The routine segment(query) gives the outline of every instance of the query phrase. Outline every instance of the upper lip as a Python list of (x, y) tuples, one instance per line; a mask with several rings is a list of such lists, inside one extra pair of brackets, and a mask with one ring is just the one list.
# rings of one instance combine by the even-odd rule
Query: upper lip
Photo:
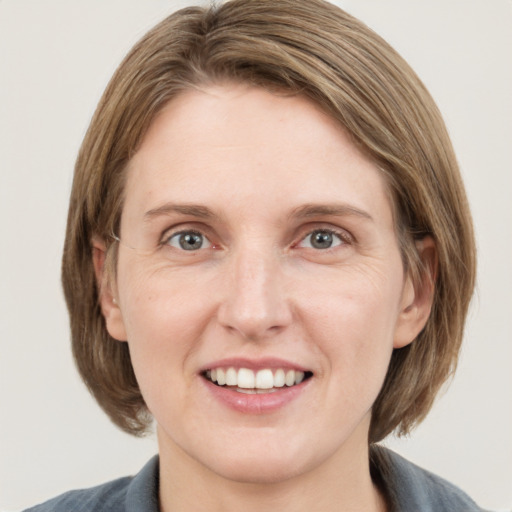
[(200, 370), (200, 374), (208, 370), (218, 368), (227, 368), (231, 367), (238, 368), (246, 368), (255, 371), (266, 369), (276, 369), (293, 370), (307, 372), (311, 370), (299, 364), (281, 358), (267, 357), (254, 359), (233, 357), (213, 361), (205, 365)]

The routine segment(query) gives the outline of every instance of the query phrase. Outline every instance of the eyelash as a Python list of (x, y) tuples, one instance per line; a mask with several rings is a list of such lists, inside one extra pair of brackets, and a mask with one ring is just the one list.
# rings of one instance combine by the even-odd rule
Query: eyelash
[[(331, 228), (318, 227), (307, 231), (305, 235), (300, 238), (298, 242), (293, 244), (292, 247), (299, 247), (307, 238), (312, 236), (316, 233), (326, 234), (329, 236), (336, 237), (340, 242), (325, 248), (312, 247), (311, 245), (304, 248), (313, 249), (322, 252), (326, 252), (343, 245), (351, 245), (354, 241), (353, 237), (347, 232), (343, 230), (338, 230)], [(174, 238), (183, 235), (196, 235), (202, 237), (203, 243), (207, 242), (211, 245), (206, 249), (215, 249), (219, 247), (210, 240), (201, 230), (194, 229), (182, 229), (176, 232), (171, 232), (167, 231), (163, 236), (159, 245), (162, 247), (168, 246), (178, 248), (169, 242)], [(183, 252), (197, 252), (197, 250), (192, 249), (188, 251), (182, 247)], [(201, 247), (197, 249), (205, 249), (205, 247)]]
[[(167, 232), (164, 236), (160, 244), (162, 246), (169, 246), (173, 247), (170, 241), (174, 238), (184, 235), (196, 235), (202, 237), (203, 243), (206, 241), (210, 243), (212, 246), (207, 248), (215, 248), (215, 245), (210, 241), (208, 237), (198, 230), (190, 229), (184, 229), (170, 234)], [(189, 252), (197, 252), (192, 250)], [(187, 249), (182, 249), (185, 251)]]
[(320, 234), (327, 234), (328, 236), (335, 237), (339, 240), (339, 243), (332, 242), (336, 245), (332, 245), (326, 248), (308, 247), (314, 249), (321, 251), (329, 251), (330, 249), (334, 249), (339, 246), (349, 244), (353, 242), (352, 238), (351, 238), (347, 232), (337, 230), (330, 228), (317, 228), (310, 231), (304, 236), (300, 240), (295, 246), (299, 246), (307, 239), (311, 237), (316, 233)]

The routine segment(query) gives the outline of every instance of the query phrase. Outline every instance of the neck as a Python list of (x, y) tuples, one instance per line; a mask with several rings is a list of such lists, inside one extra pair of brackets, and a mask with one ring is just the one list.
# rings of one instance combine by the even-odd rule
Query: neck
[(210, 512), (259, 512), (263, 510), (279, 510), (279, 512), (308, 512), (319, 509), (323, 512), (347, 511), (354, 512), (386, 512), (385, 501), (371, 480), (367, 445), (356, 450), (349, 450), (335, 455), (317, 467), (286, 479), (272, 482), (244, 482), (225, 478), (190, 457), (176, 445), (164, 446), (160, 442), (160, 506), (162, 512), (189, 512), (206, 509)]

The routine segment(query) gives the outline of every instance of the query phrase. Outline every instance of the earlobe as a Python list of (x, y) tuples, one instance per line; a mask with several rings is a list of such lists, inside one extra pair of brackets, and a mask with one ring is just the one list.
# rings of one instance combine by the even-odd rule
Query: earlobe
[(120, 341), (126, 341), (127, 339), (122, 313), (117, 300), (113, 289), (113, 285), (111, 277), (107, 275), (107, 271), (105, 267), (106, 257), (106, 246), (103, 240), (95, 237), (92, 241), (92, 256), (98, 292), (100, 306), (106, 324), (107, 330), (112, 337)]
[(427, 236), (416, 242), (416, 247), (417, 253), (421, 262), (421, 269), (418, 281), (414, 280), (410, 274), (406, 278), (403, 290), (401, 308), (395, 332), (393, 348), (401, 348), (413, 342), (425, 326), (430, 315), (433, 303), (435, 290), (435, 283), (437, 275), (438, 263), (437, 248), (434, 240), (431, 236)]

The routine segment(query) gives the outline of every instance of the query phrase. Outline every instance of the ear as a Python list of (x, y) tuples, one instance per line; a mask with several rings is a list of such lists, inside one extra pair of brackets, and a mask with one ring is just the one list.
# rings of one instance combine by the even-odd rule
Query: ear
[(108, 333), (115, 339), (122, 341), (127, 341), (127, 337), (121, 310), (115, 295), (111, 276), (108, 276), (105, 268), (106, 252), (106, 246), (103, 240), (94, 237), (92, 241), (92, 256), (97, 286), (99, 291), (99, 299), (101, 310), (105, 320)]
[(396, 327), (393, 348), (401, 348), (413, 342), (424, 327), (429, 317), (432, 308), (434, 296), (438, 265), (438, 257), (435, 242), (431, 236), (427, 236), (416, 242), (416, 249), (422, 264), (422, 270), (419, 283), (414, 283), (410, 274), (406, 276), (403, 290), (399, 316)]

